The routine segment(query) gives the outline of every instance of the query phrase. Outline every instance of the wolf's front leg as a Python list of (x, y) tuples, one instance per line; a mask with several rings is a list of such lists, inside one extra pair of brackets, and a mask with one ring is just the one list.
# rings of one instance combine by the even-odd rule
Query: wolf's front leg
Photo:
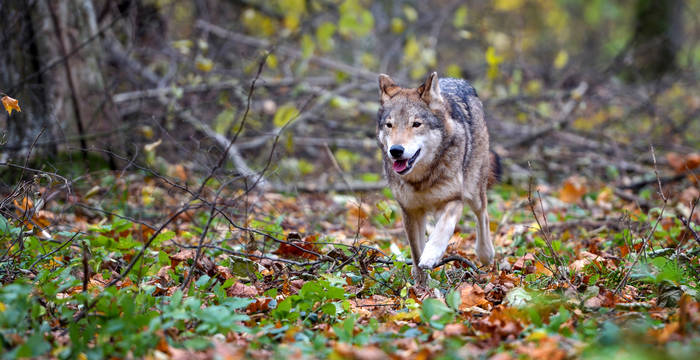
[(480, 196), (480, 202), (472, 207), (476, 217), (476, 225), (477, 235), (475, 251), (480, 261), (483, 265), (489, 265), (492, 263), (495, 256), (495, 250), (491, 239), (489, 225), (489, 218), (487, 208), (487, 203), (486, 190), (482, 189)]
[(435, 226), (434, 230), (430, 235), (427, 243), (422, 253), (420, 260), (419, 267), (425, 269), (432, 269), (441, 259), (447, 247), (456, 225), (462, 213), (463, 205), (463, 201), (451, 201), (446, 204), (440, 212), (441, 214)]
[(426, 285), (427, 275), (418, 265), (421, 254), (425, 241), (425, 233), (426, 223), (425, 214), (421, 212), (403, 212), (404, 226), (409, 243), (411, 251), (413, 265), (412, 272), (416, 285), (422, 286)]

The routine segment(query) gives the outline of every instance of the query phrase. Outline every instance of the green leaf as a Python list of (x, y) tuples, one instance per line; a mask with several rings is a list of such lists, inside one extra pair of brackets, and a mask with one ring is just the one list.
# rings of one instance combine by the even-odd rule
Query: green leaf
[(522, 308), (527, 307), (532, 300), (532, 296), (525, 288), (521, 287), (517, 287), (509, 291), (506, 295), (505, 302), (510, 305), (517, 308)]
[(452, 320), (453, 314), (452, 310), (439, 300), (432, 298), (430, 298), (423, 301), (421, 316), (422, 320), (431, 326), (439, 330), (443, 329), (447, 323), (448, 323)]
[(458, 29), (463, 27), (466, 25), (467, 21), (468, 10), (466, 5), (463, 5), (459, 7), (458, 8), (455, 12), (453, 20), (453, 26)]
[(335, 303), (327, 303), (321, 307), (321, 312), (322, 312), (330, 316), (335, 316), (336, 314), (336, 307)]
[(460, 305), (461, 305), (461, 296), (460, 292), (455, 289), (448, 292), (448, 293), (446, 297), (446, 301), (449, 307), (454, 310), (458, 310)]

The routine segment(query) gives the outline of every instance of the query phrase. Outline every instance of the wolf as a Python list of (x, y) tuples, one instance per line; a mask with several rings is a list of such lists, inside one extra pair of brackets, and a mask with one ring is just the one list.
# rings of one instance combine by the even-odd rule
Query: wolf
[[(378, 78), (380, 101), (377, 124), (377, 140), (383, 155), (384, 170), (389, 186), (400, 206), (403, 217), (404, 228), (410, 245), (413, 265), (413, 276), (417, 284), (424, 285), (428, 276), (423, 269), (432, 269), (441, 259), (463, 211), (464, 204), (469, 205), (475, 215), (477, 240), (475, 250), (480, 262), (486, 265), (491, 264), (495, 255), (494, 247), (490, 238), (487, 204), (487, 187), (497, 180), (500, 164), (497, 156), (489, 150), (489, 137), (482, 104), (474, 88), (465, 80), (449, 78), (439, 78), (433, 71), (419, 88), (404, 88), (397, 85), (388, 75), (380, 74)], [(436, 222), (434, 229), (426, 240), (426, 223), (429, 215), (434, 215)]]

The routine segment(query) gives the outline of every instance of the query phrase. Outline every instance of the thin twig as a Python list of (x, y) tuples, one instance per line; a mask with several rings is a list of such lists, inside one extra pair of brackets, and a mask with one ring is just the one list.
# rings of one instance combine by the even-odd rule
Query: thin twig
[(637, 254), (632, 264), (630, 265), (622, 279), (616, 288), (613, 294), (617, 295), (619, 292), (626, 284), (632, 271), (641, 258), (643, 254), (646, 254), (646, 249), (662, 218), (668, 202), (663, 190), (661, 181), (658, 172), (654, 150), (653, 146), (650, 146), (654, 169), (654, 172), (657, 178), (658, 192), (663, 201), (663, 206), (652, 228), (644, 239), (642, 245)]

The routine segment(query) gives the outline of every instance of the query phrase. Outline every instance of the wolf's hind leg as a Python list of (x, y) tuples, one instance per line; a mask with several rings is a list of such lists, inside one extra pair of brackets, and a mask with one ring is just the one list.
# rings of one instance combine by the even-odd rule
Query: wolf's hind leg
[(411, 213), (411, 214), (404, 212), (403, 215), (404, 226), (411, 250), (412, 262), (413, 262), (412, 273), (416, 285), (423, 286), (427, 285), (427, 274), (418, 266), (425, 240), (426, 222), (425, 214), (421, 213)]
[(440, 260), (444, 254), (457, 223), (462, 213), (463, 203), (461, 200), (455, 200), (447, 203), (441, 211), (433, 232), (431, 233), (421, 256), (419, 266), (424, 269), (432, 269)]
[(490, 235), (489, 222), (489, 218), (487, 210), (487, 202), (486, 193), (485, 189), (480, 192), (480, 201), (470, 204), (470, 206), (475, 214), (476, 220), (476, 224), (477, 240), (475, 250), (477, 256), (482, 264), (486, 265), (490, 265), (493, 261), (495, 255), (495, 251), (493, 245)]

